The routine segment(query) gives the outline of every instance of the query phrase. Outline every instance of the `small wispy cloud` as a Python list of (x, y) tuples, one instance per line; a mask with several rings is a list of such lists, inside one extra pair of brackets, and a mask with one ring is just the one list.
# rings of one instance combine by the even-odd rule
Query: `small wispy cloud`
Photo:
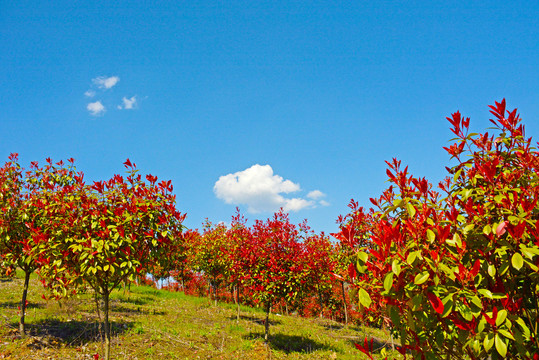
[(96, 92), (93, 90), (88, 90), (83, 94), (87, 97), (92, 98), (96, 95)]
[(330, 203), (324, 200), (320, 200), (319, 203), (321, 206), (330, 206)]
[(313, 191), (312, 191), (307, 194), (307, 198), (308, 198), (314, 201), (318, 201), (318, 204), (322, 206), (328, 206), (331, 204), (325, 200), (321, 199), (327, 195), (325, 194), (319, 190), (315, 190)]
[(137, 102), (136, 95), (130, 98), (124, 97), (122, 99), (122, 104), (117, 106), (117, 108), (121, 110), (124, 109), (130, 110), (128, 109), (135, 109), (137, 106)]
[(325, 196), (326, 195), (322, 192), (318, 190), (316, 190), (309, 192), (307, 195), (307, 197), (311, 199), (316, 200), (320, 198)]
[(90, 113), (91, 115), (95, 116), (99, 116), (103, 114), (106, 110), (104, 105), (100, 102), (102, 101), (95, 101), (97, 102), (90, 103), (87, 105), (87, 109)]
[(92, 81), (98, 88), (103, 89), (109, 89), (113, 87), (119, 82), (120, 78), (118, 76), (104, 77), (106, 76), (102, 76), (92, 79)]

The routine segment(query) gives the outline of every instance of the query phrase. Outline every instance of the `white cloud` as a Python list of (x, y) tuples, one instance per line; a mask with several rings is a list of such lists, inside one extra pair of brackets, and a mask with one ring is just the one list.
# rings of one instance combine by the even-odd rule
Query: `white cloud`
[(100, 77), (95, 78), (91, 81), (99, 88), (102, 89), (109, 89), (116, 85), (119, 81), (121, 79), (117, 76), (113, 76), (109, 77), (100, 76)]
[(328, 206), (331, 204), (325, 200), (321, 199), (322, 198), (326, 196), (327, 195), (319, 190), (315, 190), (313, 191), (312, 191), (307, 194), (307, 198), (314, 200), (312, 201), (317, 201), (318, 199), (318, 204), (322, 206)]
[(322, 192), (318, 190), (316, 190), (309, 192), (307, 195), (307, 197), (311, 199), (316, 200), (320, 198), (325, 197), (325, 194)]
[(106, 110), (101, 101), (95, 101), (97, 102), (90, 103), (87, 105), (87, 109), (90, 113), (91, 115), (96, 116), (102, 115)]
[(273, 212), (283, 207), (284, 211), (298, 211), (302, 209), (314, 206), (314, 202), (301, 198), (287, 198), (282, 195), (292, 193), (301, 190), (299, 185), (278, 175), (274, 175), (273, 170), (270, 165), (261, 165), (257, 164), (245, 170), (230, 174), (221, 176), (214, 186), (214, 192), (218, 198), (229, 204), (240, 204), (247, 205), (247, 211), (251, 213), (268, 212)]
[(96, 92), (92, 90), (88, 90), (83, 94), (87, 97), (91, 98), (95, 96), (96, 94)]
[(137, 106), (137, 101), (136, 96), (134, 96), (130, 98), (123, 97), (122, 102), (123, 103), (116, 108), (121, 109), (135, 109)]

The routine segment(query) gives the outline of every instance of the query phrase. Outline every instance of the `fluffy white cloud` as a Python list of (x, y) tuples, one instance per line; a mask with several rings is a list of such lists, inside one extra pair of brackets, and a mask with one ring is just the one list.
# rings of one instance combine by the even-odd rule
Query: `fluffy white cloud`
[(94, 78), (92, 81), (98, 88), (103, 89), (109, 89), (113, 87), (118, 83), (120, 79), (118, 76), (113, 76), (109, 77), (99, 76), (101, 77)]
[(91, 98), (95, 96), (96, 94), (96, 92), (92, 90), (88, 90), (83, 94), (87, 97)]
[(214, 192), (218, 198), (229, 204), (242, 204), (247, 205), (249, 213), (268, 212), (273, 212), (283, 207), (284, 211), (297, 211), (314, 205), (313, 201), (300, 198), (287, 198), (282, 195), (292, 193), (301, 190), (299, 185), (274, 174), (270, 165), (261, 165), (257, 164), (245, 170), (222, 176), (218, 180), (214, 186)]
[(90, 103), (87, 105), (87, 109), (90, 113), (91, 115), (96, 116), (102, 115), (106, 110), (104, 106), (101, 102), (102, 101), (95, 101), (97, 102)]
[(136, 96), (134, 96), (130, 98), (123, 97), (122, 100), (122, 104), (118, 106), (118, 109), (135, 109), (137, 106), (137, 101)]

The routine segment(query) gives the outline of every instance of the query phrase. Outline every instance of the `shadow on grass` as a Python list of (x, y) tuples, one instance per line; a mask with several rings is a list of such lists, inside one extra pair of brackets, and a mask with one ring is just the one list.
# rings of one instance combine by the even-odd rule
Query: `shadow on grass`
[(332, 331), (333, 330), (340, 330), (344, 328), (345, 326), (344, 324), (338, 323), (329, 324), (325, 323), (327, 324), (320, 324), (319, 326), (323, 327), (324, 329)]
[[(282, 351), (288, 354), (293, 352), (304, 353), (309, 353), (320, 350), (328, 350), (337, 352), (338, 350), (333, 347), (302, 336), (294, 335), (288, 335), (276, 333), (272, 335), (270, 330), (270, 335), (268, 340), (269, 346), (273, 349)], [(260, 332), (261, 333), (251, 333), (243, 338), (245, 338), (250, 340), (260, 338), (264, 339), (264, 333)]]
[[(21, 305), (20, 301), (10, 301), (8, 302), (4, 302), (0, 303), (0, 308), (12, 308), (16, 309), (17, 308)], [(32, 303), (28, 303), (27, 307), (25, 308), (28, 310), (34, 308), (44, 308), (45, 306), (43, 304), (39, 303), (40, 304)]]
[[(32, 324), (27, 324), (27, 333), (31, 336), (43, 339), (33, 343), (36, 348), (47, 346), (53, 344), (65, 346), (78, 346), (93, 341), (101, 341), (101, 333), (104, 337), (104, 330), (100, 330), (100, 326), (98, 322), (73, 320), (67, 321), (63, 321), (56, 319), (45, 319)], [(134, 327), (134, 323), (130, 322), (111, 322), (111, 336), (115, 336), (129, 331)], [(11, 324), (14, 326), (18, 326), (18, 324)]]
[[(245, 315), (243, 314), (239, 316), (241, 320), (251, 321), (252, 322), (260, 325), (264, 325), (265, 323), (265, 315), (263, 318), (254, 316), (252, 315)], [(270, 317), (269, 321), (270, 325), (278, 325), (283, 323), (279, 320), (274, 318), (272, 320), (272, 315), (270, 315)], [(236, 315), (235, 315), (227, 317), (231, 320), (235, 320), (237, 319)]]
[(142, 308), (139, 306), (136, 308), (128, 307), (121, 305), (112, 305), (111, 308), (111, 312), (118, 313), (138, 314), (151, 315), (164, 315), (167, 313), (166, 312), (162, 310), (158, 310), (154, 308), (150, 309), (146, 309)]
[(332, 322), (334, 323), (326, 323), (320, 324), (318, 325), (324, 328), (324, 329), (332, 331), (333, 330), (340, 330), (345, 328), (356, 332), (360, 332), (361, 328), (356, 325), (352, 324), (345, 325), (344, 323)]
[(142, 296), (137, 294), (136, 297), (132, 294), (130, 295), (123, 295), (115, 296), (114, 300), (119, 300), (122, 302), (129, 303), (135, 305), (146, 305), (150, 303), (155, 302), (155, 299), (151, 297), (147, 296)]

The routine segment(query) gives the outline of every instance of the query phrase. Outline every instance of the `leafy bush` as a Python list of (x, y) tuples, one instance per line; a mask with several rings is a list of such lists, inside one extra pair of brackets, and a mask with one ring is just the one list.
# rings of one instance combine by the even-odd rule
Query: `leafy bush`
[[(371, 239), (368, 245), (357, 249), (348, 273), (358, 288), (359, 303), (364, 312), (377, 312), (390, 318), (395, 335), (401, 340), (400, 353), (412, 352), (414, 358), (466, 358), (477, 359), (491, 357), (538, 359), (539, 346), (538, 327), (539, 297), (539, 154), (525, 134), (517, 109), (506, 112), (505, 100), (490, 107), (495, 118), (490, 119), (499, 135), (469, 133), (469, 119), (456, 112), (448, 119), (456, 136), (452, 145), (446, 149), (457, 164), (448, 169), (449, 176), (438, 185), (446, 197), (435, 191), (426, 179), (412, 177), (397, 159), (389, 163), (387, 173), (392, 184), (379, 198), (370, 200), (378, 209), (367, 211), (352, 202), (352, 211), (343, 219), (340, 236), (347, 237), (351, 232), (348, 224), (360, 224), (353, 229), (354, 237)], [(364, 345), (355, 345), (363, 352), (370, 354), (370, 345), (366, 340)]]

